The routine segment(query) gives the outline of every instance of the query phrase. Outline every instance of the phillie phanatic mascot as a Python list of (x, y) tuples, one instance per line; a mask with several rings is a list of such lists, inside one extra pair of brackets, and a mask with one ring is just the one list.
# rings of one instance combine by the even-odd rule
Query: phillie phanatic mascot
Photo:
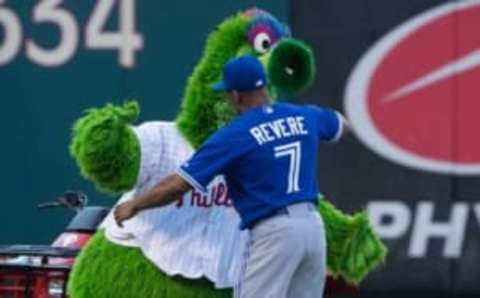
[[(112, 194), (121, 194), (119, 202), (123, 202), (149, 190), (191, 156), (195, 150), (212, 134), (235, 116), (234, 111), (225, 100), (224, 95), (211, 91), (212, 84), (220, 80), (223, 65), (229, 58), (245, 54), (255, 55), (261, 60), (267, 70), (272, 97), (289, 96), (299, 93), (310, 85), (314, 76), (314, 61), (310, 47), (291, 37), (289, 29), (268, 13), (258, 9), (251, 9), (226, 19), (209, 36), (202, 57), (188, 80), (180, 112), (174, 122), (155, 121), (142, 123), (136, 126), (132, 124), (139, 115), (139, 105), (133, 100), (121, 106), (108, 105), (88, 110), (75, 124), (70, 150), (84, 177), (93, 181), (100, 190)], [(119, 228), (110, 213), (101, 228), (78, 257), (72, 272), (68, 289), (72, 298), (137, 298), (152, 297), (175, 298), (202, 298), (231, 297), (248, 237), (247, 232), (239, 231), (239, 218), (232, 206), (224, 178), (218, 175), (209, 185), (207, 194), (192, 190), (167, 207), (142, 212)], [(340, 276), (350, 283), (357, 284), (384, 259), (386, 249), (370, 227), (365, 212), (353, 216), (345, 215), (321, 197), (318, 207), (326, 225), (327, 235), (329, 272), (334, 276)]]

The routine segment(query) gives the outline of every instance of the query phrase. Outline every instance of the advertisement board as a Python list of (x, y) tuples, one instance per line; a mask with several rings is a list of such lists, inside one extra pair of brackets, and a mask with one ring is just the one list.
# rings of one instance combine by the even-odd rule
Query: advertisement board
[(480, 142), (475, 132), (480, 126), (477, 114), (480, 109), (478, 90), (480, 78), (480, 1), (441, 1), (429, 0), (407, 1), (300, 1), (293, 4), (293, 30), (299, 38), (314, 46), (317, 60), (318, 77), (314, 88), (301, 99), (303, 101), (336, 108), (344, 112), (351, 123), (354, 133), (338, 145), (322, 147), (319, 173), (324, 192), (337, 204), (349, 211), (367, 208), (372, 223), (387, 244), (390, 251), (385, 264), (363, 285), (362, 290), (376, 292), (413, 290), (460, 294), (480, 294), (480, 182)]

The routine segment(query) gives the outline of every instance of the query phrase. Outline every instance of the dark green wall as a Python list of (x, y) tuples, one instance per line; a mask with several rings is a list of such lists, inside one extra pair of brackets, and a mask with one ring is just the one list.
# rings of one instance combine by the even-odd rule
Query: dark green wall
[[(201, 54), (207, 34), (225, 17), (239, 10), (255, 5), (270, 11), (284, 21), (288, 18), (288, 0), (266, 1), (226, 0), (194, 1), (137, 1), (137, 29), (144, 36), (144, 49), (136, 54), (136, 67), (128, 71), (118, 66), (117, 51), (86, 49), (84, 35), (85, 25), (96, 1), (66, 1), (64, 5), (75, 16), (81, 32), (80, 42), (76, 53), (68, 63), (59, 67), (48, 68), (34, 64), (25, 55), (25, 38), (32, 38), (44, 47), (54, 47), (58, 41), (59, 30), (52, 24), (32, 24), (32, 11), (36, 1), (6, 1), (4, 5), (14, 11), (21, 20), (24, 34), (24, 41), (18, 56), (9, 64), (0, 66), (1, 113), (2, 141), (0, 148), (2, 201), (0, 209), (0, 243), (49, 243), (68, 221), (71, 214), (62, 210), (39, 211), (34, 208), (37, 203), (55, 198), (67, 189), (81, 189), (89, 195), (91, 204), (110, 205), (114, 200), (102, 195), (79, 176), (77, 168), (70, 158), (67, 150), (71, 125), (84, 109), (110, 101), (118, 103), (129, 97), (135, 97), (140, 100), (142, 108), (141, 120), (173, 119), (179, 105), (185, 81)], [(115, 29), (116, 19), (115, 15), (108, 24), (109, 28)], [(0, 27), (0, 46), (5, 39), (4, 29)]]

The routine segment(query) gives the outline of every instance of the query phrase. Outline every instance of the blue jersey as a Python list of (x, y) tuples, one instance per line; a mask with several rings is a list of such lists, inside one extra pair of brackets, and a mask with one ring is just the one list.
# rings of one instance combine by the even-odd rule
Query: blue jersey
[(283, 103), (254, 108), (243, 113), (212, 135), (193, 157), (179, 168), (178, 173), (193, 186), (204, 191), (207, 185), (216, 175), (221, 174), (225, 176), (234, 206), (240, 215), (242, 229), (250, 227), (256, 222), (271, 215), (281, 208), (297, 202), (308, 201), (316, 201), (319, 190), (317, 185), (316, 172), (318, 146), (320, 141), (333, 141), (341, 135), (342, 125), (339, 114), (332, 110), (311, 106), (305, 106)]

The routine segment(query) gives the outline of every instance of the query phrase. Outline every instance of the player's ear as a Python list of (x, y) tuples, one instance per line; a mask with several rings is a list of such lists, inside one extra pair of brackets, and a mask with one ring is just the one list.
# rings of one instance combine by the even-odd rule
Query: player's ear
[(240, 95), (238, 91), (234, 90), (233, 89), (230, 93), (231, 99), (231, 101), (234, 106), (238, 106), (238, 105), (240, 101)]
[(234, 108), (237, 112), (239, 112), (241, 111), (242, 101), (243, 101), (241, 93), (237, 91), (234, 90), (229, 93), (230, 103)]
[(243, 99), (243, 98), (240, 92), (236, 91), (234, 91), (235, 93), (235, 99), (237, 104), (240, 105)]

